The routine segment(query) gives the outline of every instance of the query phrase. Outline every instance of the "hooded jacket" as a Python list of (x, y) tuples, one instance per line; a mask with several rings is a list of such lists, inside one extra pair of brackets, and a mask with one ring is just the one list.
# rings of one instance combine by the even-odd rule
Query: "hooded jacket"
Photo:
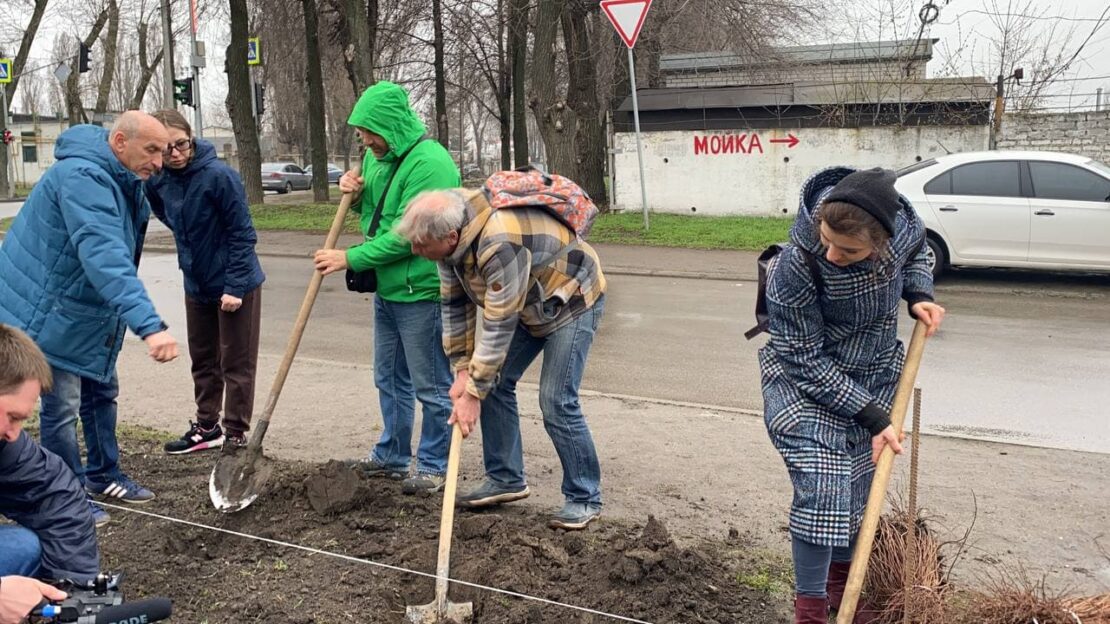
[(35, 533), (42, 546), (41, 574), (46, 578), (85, 582), (95, 577), (99, 570), (99, 554), (94, 523), (86, 493), (74, 474), (58, 456), (45, 450), (32, 440), (26, 432), (22, 432), (15, 442), (0, 441), (0, 514)]
[[(398, 302), (439, 301), (438, 273), (434, 262), (412, 254), (410, 243), (392, 231), (410, 200), (423, 191), (453, 188), (460, 185), (459, 172), (448, 152), (435, 140), (421, 141), (427, 130), (409, 105), (407, 92), (393, 82), (381, 81), (366, 90), (358, 100), (348, 120), (349, 125), (366, 129), (384, 138), (390, 150), (379, 159), (367, 149), (362, 168), (364, 186), (361, 196), (353, 208), (360, 216), (360, 227), (366, 239), (362, 244), (348, 248), (346, 254), (349, 267), (356, 271), (376, 269), (379, 295), (384, 300)], [(379, 227), (373, 237), (367, 233), (376, 207), (382, 192), (386, 193)], [(384, 189), (394, 169), (398, 169), (389, 189)], [(402, 163), (399, 157), (411, 148)]]
[(185, 292), (191, 298), (206, 303), (215, 303), (225, 294), (241, 298), (261, 285), (265, 278), (255, 251), (257, 237), (250, 215), (243, 186), (238, 174), (218, 159), (211, 143), (197, 139), (195, 143), (194, 156), (184, 168), (175, 170), (167, 167), (146, 184), (152, 211), (173, 232), (177, 249), (179, 266), (183, 273)]
[[(933, 285), (923, 245), (924, 225), (908, 201), (901, 197), (894, 219), (894, 234), (880, 258), (840, 267), (827, 262), (815, 218), (818, 208), (836, 184), (854, 169), (836, 167), (819, 171), (803, 185), (799, 212), (790, 233), (791, 243), (772, 262), (767, 287), (770, 338), (759, 353), (766, 424), (771, 440), (786, 462), (795, 491), (790, 520), (791, 535), (815, 545), (847, 546), (851, 535), (858, 529), (874, 467), (871, 461), (871, 433), (857, 423), (857, 416), (867, 407), (889, 411), (901, 371), (904, 349), (897, 337), (899, 299), (913, 303), (932, 300)], [(824, 284), (819, 293), (805, 259), (806, 252), (815, 258)]]
[(137, 262), (150, 209), (140, 178), (121, 163), (108, 146), (108, 130), (90, 125), (76, 125), (61, 133), (54, 148), (57, 162), (40, 178), (0, 246), (0, 322), (21, 328), (38, 344), (53, 367), (105, 383), (112, 377), (126, 327), (142, 338), (166, 328), (137, 275)]

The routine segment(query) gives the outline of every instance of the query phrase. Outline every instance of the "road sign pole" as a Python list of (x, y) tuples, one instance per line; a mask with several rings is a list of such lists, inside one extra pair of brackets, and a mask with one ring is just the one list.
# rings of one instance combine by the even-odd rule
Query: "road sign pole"
[(648, 230), (650, 226), (649, 219), (649, 213), (646, 190), (646, 182), (644, 170), (638, 106), (636, 79), (633, 50), (630, 46), (627, 48), (628, 56), (629, 74), (631, 83), (634, 123), (641, 190), (642, 207), (644, 230)]
[(196, 0), (190, 0), (191, 36), (191, 42), (190, 65), (192, 66), (193, 86), (193, 99), (195, 119), (194, 126), (194, 135), (203, 139), (203, 117), (201, 100), (200, 67), (198, 64), (197, 35), (197, 23)]
[[(14, 198), (15, 177), (14, 176), (14, 160), (11, 148), (11, 144), (0, 145), (7, 153), (7, 158), (8, 180), (6, 194), (9, 200)], [(6, 83), (0, 86), (0, 120), (4, 129), (9, 129), (7, 93)]]
[(163, 52), (164, 89), (163, 94), (164, 98), (163, 107), (167, 109), (175, 109), (174, 90), (173, 59), (171, 20), (169, 0), (162, 0), (161, 5)]

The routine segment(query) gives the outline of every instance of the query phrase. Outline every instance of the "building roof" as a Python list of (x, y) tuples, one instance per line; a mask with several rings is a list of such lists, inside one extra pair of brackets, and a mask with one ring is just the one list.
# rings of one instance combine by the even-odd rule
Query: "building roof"
[(759, 55), (730, 52), (714, 52), (666, 54), (661, 57), (659, 69), (663, 72), (686, 72), (715, 71), (727, 69), (750, 69), (778, 65), (808, 64), (863, 63), (894, 61), (928, 60), (932, 58), (932, 46), (940, 39), (925, 38), (889, 41), (840, 43), (772, 48)]
[[(910, 82), (868, 82), (839, 84), (828, 82), (800, 82), (765, 85), (715, 87), (638, 89), (638, 105), (641, 111), (662, 110), (689, 110), (733, 108), (791, 106), (817, 106), (843, 104), (892, 104), (914, 102), (988, 102), (994, 97), (994, 86), (983, 78), (930, 79)], [(616, 111), (632, 111), (632, 104), (630, 96), (622, 102)]]

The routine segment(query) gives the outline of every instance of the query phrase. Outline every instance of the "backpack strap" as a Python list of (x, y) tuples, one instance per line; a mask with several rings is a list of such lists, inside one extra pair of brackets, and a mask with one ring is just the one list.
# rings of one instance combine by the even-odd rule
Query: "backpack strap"
[[(769, 332), (769, 313), (767, 307), (767, 297), (766, 292), (768, 284), (771, 261), (785, 250), (785, 244), (772, 244), (759, 255), (758, 262), (758, 290), (756, 304), (756, 314), (757, 324), (743, 334), (748, 341), (761, 333)], [(796, 247), (801, 253), (806, 263), (818, 297), (820, 297), (824, 289), (824, 282), (816, 256), (801, 247)]]

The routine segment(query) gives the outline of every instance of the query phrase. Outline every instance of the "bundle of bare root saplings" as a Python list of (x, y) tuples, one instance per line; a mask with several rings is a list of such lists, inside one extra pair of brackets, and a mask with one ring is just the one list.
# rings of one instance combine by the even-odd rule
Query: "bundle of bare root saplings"
[[(1002, 574), (986, 580), (981, 589), (958, 589), (949, 580), (943, 550), (962, 550), (964, 540), (947, 544), (939, 543), (921, 515), (912, 518), (896, 504), (893, 511), (882, 517), (877, 532), (865, 584), (865, 596), (862, 602), (876, 612), (877, 624), (1055, 624), (1110, 624), (1110, 593), (1092, 597), (1080, 598), (1050, 591), (1043, 582), (1034, 582), (1024, 571)], [(906, 539), (912, 528), (913, 539)]]

